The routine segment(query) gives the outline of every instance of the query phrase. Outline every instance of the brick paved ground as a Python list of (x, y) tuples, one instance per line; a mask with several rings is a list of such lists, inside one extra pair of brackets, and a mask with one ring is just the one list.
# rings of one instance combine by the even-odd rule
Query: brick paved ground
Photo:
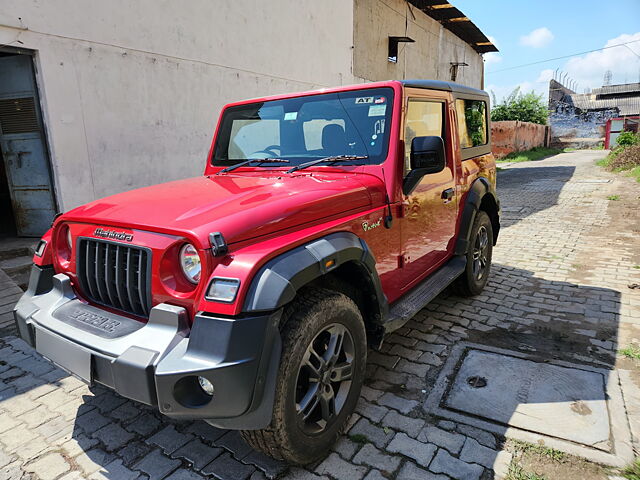
[[(638, 379), (638, 366), (615, 355), (617, 350), (640, 338), (640, 290), (627, 288), (640, 279), (640, 225), (636, 208), (640, 187), (627, 179), (613, 176), (593, 166), (599, 152), (575, 152), (539, 162), (514, 165), (499, 174), (499, 189), (504, 208), (502, 237), (494, 253), (493, 276), (484, 294), (473, 299), (463, 299), (444, 293), (403, 328), (387, 338), (381, 352), (370, 353), (367, 384), (348, 432), (325, 460), (304, 470), (285, 466), (248, 449), (236, 433), (217, 430), (202, 422), (174, 422), (141, 405), (124, 399), (102, 388), (90, 388), (49, 364), (10, 334), (0, 340), (0, 478), (35, 478), (50, 479), (105, 478), (196, 479), (212, 475), (221, 479), (258, 479), (280, 475), (288, 479), (404, 479), (489, 478), (505, 474), (513, 453), (501, 438), (483, 430), (426, 415), (421, 406), (451, 347), (461, 339), (594, 366), (619, 369), (635, 442), (640, 438), (640, 400), (631, 387), (633, 378)], [(622, 197), (618, 202), (606, 199), (612, 193)], [(592, 183), (596, 179), (612, 179), (610, 183)]]

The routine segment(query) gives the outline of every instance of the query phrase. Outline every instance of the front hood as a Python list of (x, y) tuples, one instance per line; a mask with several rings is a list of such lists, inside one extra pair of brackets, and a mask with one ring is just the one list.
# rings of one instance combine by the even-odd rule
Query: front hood
[(237, 242), (287, 229), (344, 213), (370, 207), (384, 198), (384, 186), (381, 180), (371, 175), (340, 172), (328, 173), (267, 175), (263, 172), (205, 176), (171, 182), (121, 193), (92, 202), (68, 212), (62, 219), (104, 225), (109, 225), (169, 233), (189, 233), (200, 239), (203, 246), (207, 246), (209, 233), (220, 231), (228, 243)]

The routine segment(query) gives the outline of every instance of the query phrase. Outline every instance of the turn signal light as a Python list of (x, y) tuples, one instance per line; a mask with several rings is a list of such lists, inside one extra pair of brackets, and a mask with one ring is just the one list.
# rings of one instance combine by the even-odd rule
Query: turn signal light
[(231, 303), (234, 301), (240, 285), (240, 280), (236, 278), (230, 278), (214, 277), (211, 282), (207, 290), (205, 297), (208, 300), (227, 303)]

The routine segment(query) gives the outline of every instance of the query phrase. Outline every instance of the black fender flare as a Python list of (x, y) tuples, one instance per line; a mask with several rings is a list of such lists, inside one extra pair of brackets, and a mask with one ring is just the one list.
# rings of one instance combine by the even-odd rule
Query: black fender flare
[(376, 294), (380, 318), (385, 318), (388, 312), (388, 303), (383, 291), (375, 266), (376, 261), (366, 242), (351, 232), (336, 232), (304, 244), (277, 256), (264, 264), (252, 280), (245, 299), (243, 308), (243, 312), (262, 312), (276, 310), (293, 300), (299, 288), (332, 271), (347, 262), (356, 262), (365, 268)]
[[(491, 195), (498, 209), (499, 215), (499, 202), (496, 194), (491, 184), (487, 178), (483, 177), (479, 177), (473, 183), (467, 193), (461, 215), (459, 232), (454, 251), (454, 255), (463, 255), (467, 253), (469, 247), (471, 230), (476, 215), (480, 208), (483, 198), (487, 195)], [(497, 237), (497, 230), (494, 234), (494, 244)]]

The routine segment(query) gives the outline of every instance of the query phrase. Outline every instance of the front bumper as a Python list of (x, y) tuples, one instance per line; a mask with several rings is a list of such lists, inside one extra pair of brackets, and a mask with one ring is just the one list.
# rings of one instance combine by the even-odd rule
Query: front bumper
[[(255, 429), (266, 427), (270, 423), (281, 344), (278, 328), (280, 310), (266, 315), (237, 318), (223, 318), (204, 312), (197, 313), (190, 328), (184, 308), (162, 303), (152, 308), (147, 324), (85, 304), (76, 297), (68, 277), (62, 274), (53, 275), (52, 268), (33, 266), (29, 288), (15, 307), (14, 314), (20, 336), (44, 356), (69, 372), (91, 384), (95, 382), (110, 387), (125, 397), (158, 407), (162, 413), (175, 418), (200, 418), (222, 428)], [(214, 385), (214, 396), (207, 396), (199, 386), (197, 376), (203, 376)]]

